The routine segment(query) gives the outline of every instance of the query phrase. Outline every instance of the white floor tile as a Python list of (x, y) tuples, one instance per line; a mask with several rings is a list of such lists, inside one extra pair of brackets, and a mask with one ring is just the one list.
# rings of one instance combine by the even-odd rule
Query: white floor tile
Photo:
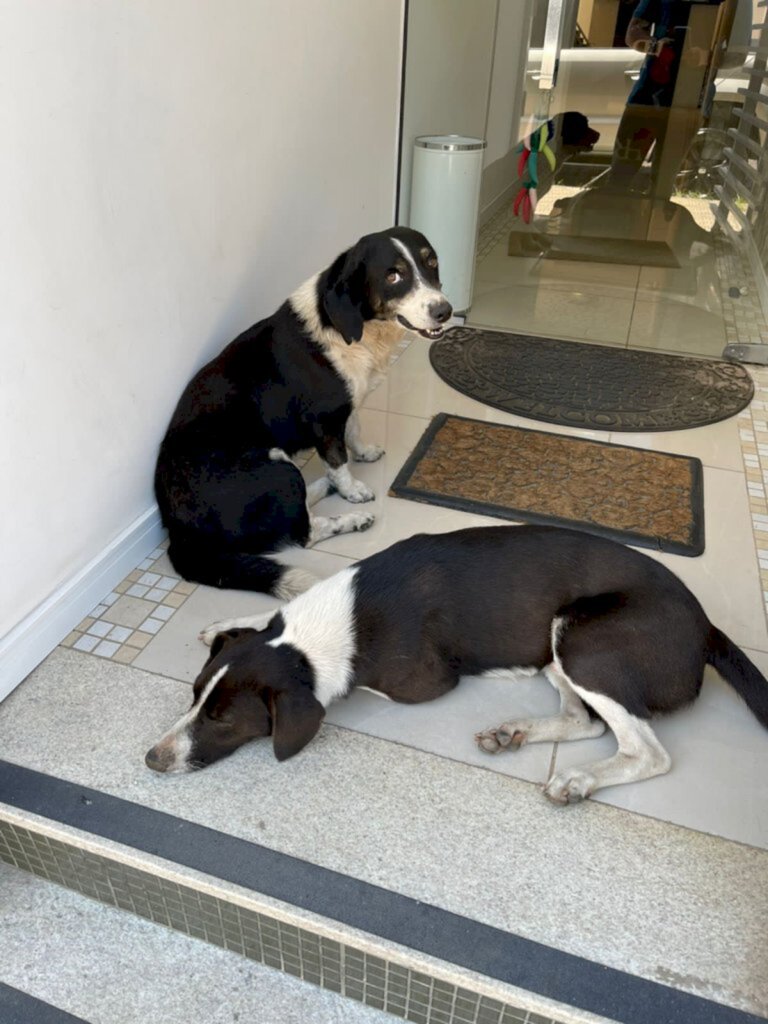
[(705, 466), (743, 472), (743, 459), (739, 434), (739, 421), (737, 416), (717, 423), (689, 430), (667, 431), (642, 433), (626, 432), (616, 432), (609, 435), (609, 439), (613, 443), (696, 457), (700, 459)]
[(505, 236), (477, 266), (475, 278), (474, 299), (492, 285), (519, 286), (570, 291), (589, 291), (599, 295), (633, 299), (638, 280), (639, 272), (638, 266), (570, 260), (559, 260), (531, 257), (508, 256), (508, 240)]
[(639, 297), (635, 302), (629, 334), (629, 346), (719, 358), (726, 343), (725, 325), (722, 316), (685, 303), (672, 300), (650, 301)]
[(473, 302), (467, 324), (474, 326), (497, 327), (524, 333), (620, 346), (626, 346), (635, 297), (615, 297), (594, 289), (568, 290), (541, 288), (537, 289), (521, 286), (506, 286), (481, 295)]
[(651, 301), (669, 299), (688, 305), (694, 305), (715, 315), (722, 315), (722, 305), (720, 283), (717, 273), (715, 259), (712, 257), (698, 266), (693, 265), (677, 269), (657, 267), (644, 267), (640, 269), (637, 294), (638, 298)]
[(697, 558), (658, 553), (653, 554), (679, 575), (695, 594), (713, 623), (726, 632), (735, 642), (752, 649), (768, 651), (768, 635), (746, 490), (743, 475), (730, 471), (705, 467), (704, 475), (705, 525), (705, 553)]
[(111, 624), (102, 620), (98, 620), (89, 627), (87, 632), (92, 635), (102, 638), (113, 628)]
[(99, 642), (98, 638), (94, 636), (82, 635), (73, 645), (74, 649), (86, 652), (92, 652), (93, 650)]
[(94, 654), (100, 657), (111, 658), (117, 651), (120, 645), (117, 643), (107, 640), (102, 640), (93, 650)]

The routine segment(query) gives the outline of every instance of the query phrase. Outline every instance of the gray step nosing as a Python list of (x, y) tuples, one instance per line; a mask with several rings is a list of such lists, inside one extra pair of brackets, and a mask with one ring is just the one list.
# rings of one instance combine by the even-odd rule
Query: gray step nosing
[(7, 762), (0, 762), (0, 798), (13, 806), (126, 845), (300, 907), (352, 927), (564, 1005), (627, 1024), (665, 1024), (691, 1018), (699, 1024), (757, 1024), (760, 1017), (578, 957), (310, 863), (137, 804)]

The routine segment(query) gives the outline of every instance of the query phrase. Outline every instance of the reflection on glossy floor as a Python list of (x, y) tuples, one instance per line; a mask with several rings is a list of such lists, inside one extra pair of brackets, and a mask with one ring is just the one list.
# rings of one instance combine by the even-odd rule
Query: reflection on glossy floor
[[(679, 205), (687, 227), (675, 245), (679, 268), (614, 262), (608, 263), (509, 255), (509, 231), (525, 235), (530, 229), (503, 209), (486, 228), (478, 251), (473, 302), (467, 318), (468, 324), (619, 346), (719, 358), (731, 337), (727, 327), (733, 323), (732, 303), (723, 301), (723, 290), (729, 287), (750, 288), (742, 272), (737, 280), (723, 282), (722, 249), (703, 242), (714, 223), (711, 202), (677, 197), (673, 209)], [(556, 199), (574, 200), (578, 190), (558, 186), (546, 196), (537, 209), (542, 229), (556, 238), (557, 217), (549, 217)], [(749, 298), (740, 304), (752, 308)]]
[[(632, 811), (768, 849), (768, 789), (759, 783), (768, 752), (768, 737), (733, 691), (709, 671), (702, 696), (695, 706), (658, 723), (658, 734), (674, 759), (669, 775), (600, 792), (598, 799)], [(393, 365), (385, 382), (369, 396), (361, 417), (365, 435), (387, 449), (381, 462), (356, 465), (356, 473), (376, 491), (376, 523), (369, 531), (332, 538), (310, 551), (297, 551), (292, 559), (323, 577), (416, 531), (434, 532), (497, 522), (487, 518), (390, 497), (387, 489), (434, 414), (442, 410), (488, 420), (611, 440), (610, 434), (574, 431), (526, 420), (487, 407), (457, 393), (437, 378), (429, 364), (427, 343), (416, 338)], [(713, 621), (743, 646), (764, 672), (768, 673), (768, 635), (740, 436), (750, 415), (694, 430), (640, 435), (622, 433), (616, 441), (700, 457), (705, 468), (706, 553), (698, 559), (662, 554), (655, 556), (674, 569), (696, 593)], [(418, 707), (390, 705), (372, 694), (360, 692), (332, 707), (327, 720), (343, 727), (542, 785), (554, 767), (593, 760), (612, 748), (610, 737), (562, 745), (542, 744), (495, 756), (480, 753), (474, 744), (474, 732), (512, 717), (546, 715), (555, 710), (555, 694), (542, 677), (516, 683), (499, 679), (469, 679), (448, 697)], [(158, 550), (96, 616), (96, 641), (81, 644), (74, 633), (66, 644), (161, 675), (191, 683), (207, 656), (196, 634), (213, 620), (265, 610), (277, 602), (259, 595), (194, 586), (175, 599), (174, 574), (166, 556)], [(100, 622), (121, 624), (129, 635), (117, 653), (100, 649), (101, 642), (112, 640)], [(346, 502), (334, 495), (316, 506), (320, 515), (347, 511)], [(321, 473), (320, 461), (314, 456), (303, 469), (309, 480)], [(603, 267), (607, 287), (617, 287), (618, 270)], [(82, 623), (81, 635), (88, 637), (94, 620)], [(163, 598), (162, 587), (173, 597), (170, 603)], [(127, 593), (135, 585), (147, 593)]]

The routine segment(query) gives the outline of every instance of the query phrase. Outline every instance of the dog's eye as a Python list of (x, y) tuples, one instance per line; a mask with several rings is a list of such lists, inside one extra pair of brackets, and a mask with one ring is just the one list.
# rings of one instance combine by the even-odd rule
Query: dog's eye
[(429, 257), (426, 261), (426, 265), (432, 269), (436, 269), (438, 265), (437, 257), (433, 255)]
[(209, 716), (214, 725), (223, 729), (230, 728), (235, 724), (235, 716), (233, 712), (229, 711), (218, 713)]
[(397, 270), (393, 268), (389, 270), (386, 276), (386, 279), (388, 283), (394, 284), (402, 280), (402, 274)]

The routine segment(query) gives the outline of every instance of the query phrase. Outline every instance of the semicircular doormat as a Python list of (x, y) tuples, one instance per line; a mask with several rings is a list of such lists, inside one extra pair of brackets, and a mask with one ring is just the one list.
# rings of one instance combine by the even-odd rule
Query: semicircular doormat
[(687, 429), (713, 423), (735, 415), (748, 404), (754, 393), (753, 381), (744, 367), (735, 363), (677, 356), (457, 326), (430, 347), (430, 360), (437, 374), (454, 389), (492, 407), (544, 422), (610, 431), (665, 431)]

